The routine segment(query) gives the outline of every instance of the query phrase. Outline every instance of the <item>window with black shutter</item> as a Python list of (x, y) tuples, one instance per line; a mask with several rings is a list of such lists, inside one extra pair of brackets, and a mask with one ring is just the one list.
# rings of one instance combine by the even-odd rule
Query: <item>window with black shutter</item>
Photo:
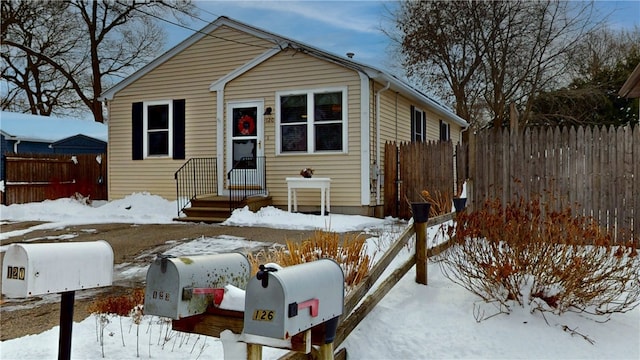
[(157, 101), (140, 102), (132, 104), (132, 160), (138, 160), (155, 157), (171, 157), (175, 159), (185, 159), (185, 99), (170, 101), (169, 100)]

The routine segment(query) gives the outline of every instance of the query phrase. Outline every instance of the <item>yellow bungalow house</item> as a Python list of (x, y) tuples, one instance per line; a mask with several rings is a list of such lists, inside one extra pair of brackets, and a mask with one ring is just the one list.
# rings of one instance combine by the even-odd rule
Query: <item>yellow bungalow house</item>
[[(102, 94), (101, 99), (107, 103), (109, 123), (108, 168), (109, 199), (118, 199), (135, 192), (149, 192), (188, 206), (191, 200), (209, 195), (230, 197), (240, 190), (240, 199), (248, 194), (262, 196), (275, 206), (286, 209), (289, 201), (286, 177), (299, 177), (302, 168), (314, 168), (314, 178), (330, 178), (331, 213), (374, 215), (381, 205), (384, 144), (388, 141), (459, 140), (468, 123), (440, 104), (393, 76), (371, 67), (225, 17), (221, 17)], [(320, 207), (318, 193), (304, 191), (297, 196), (300, 211), (317, 211)]]

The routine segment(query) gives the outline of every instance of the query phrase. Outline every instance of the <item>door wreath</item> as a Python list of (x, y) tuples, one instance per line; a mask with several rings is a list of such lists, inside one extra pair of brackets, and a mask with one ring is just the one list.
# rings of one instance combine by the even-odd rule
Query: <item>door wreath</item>
[(254, 133), (255, 127), (255, 121), (251, 116), (247, 115), (244, 115), (239, 119), (238, 124), (238, 129), (242, 135), (249, 135)]

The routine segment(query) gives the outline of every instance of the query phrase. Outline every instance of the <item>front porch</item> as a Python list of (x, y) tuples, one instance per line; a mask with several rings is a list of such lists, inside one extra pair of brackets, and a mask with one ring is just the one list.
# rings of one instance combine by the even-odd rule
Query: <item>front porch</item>
[(177, 191), (178, 211), (175, 221), (215, 223), (219, 223), (228, 219), (234, 209), (241, 208), (248, 206), (251, 211), (256, 211), (263, 207), (272, 205), (272, 198), (269, 194), (266, 183), (266, 169), (264, 157), (244, 157), (234, 163), (232, 167), (226, 174), (226, 195), (220, 195), (225, 180), (218, 177), (218, 166), (216, 158), (191, 158), (176, 171), (174, 175)]
[(251, 211), (257, 211), (263, 207), (272, 205), (272, 200), (271, 196), (251, 196), (237, 202), (232, 203), (229, 196), (211, 195), (203, 195), (191, 200), (191, 206), (181, 210), (186, 216), (173, 218), (177, 221), (190, 222), (219, 223), (223, 222), (229, 218), (233, 209), (241, 208), (248, 206)]

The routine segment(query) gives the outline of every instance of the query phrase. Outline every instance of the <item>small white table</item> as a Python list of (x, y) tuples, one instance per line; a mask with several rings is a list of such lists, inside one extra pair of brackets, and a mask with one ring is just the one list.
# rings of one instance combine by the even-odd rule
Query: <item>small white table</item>
[(294, 212), (297, 212), (297, 198), (296, 189), (319, 189), (321, 193), (321, 216), (325, 216), (325, 200), (326, 202), (326, 208), (328, 213), (330, 210), (330, 188), (331, 178), (315, 178), (293, 177), (287, 177), (286, 180), (288, 188), (288, 212), (291, 212), (292, 198), (293, 200)]

